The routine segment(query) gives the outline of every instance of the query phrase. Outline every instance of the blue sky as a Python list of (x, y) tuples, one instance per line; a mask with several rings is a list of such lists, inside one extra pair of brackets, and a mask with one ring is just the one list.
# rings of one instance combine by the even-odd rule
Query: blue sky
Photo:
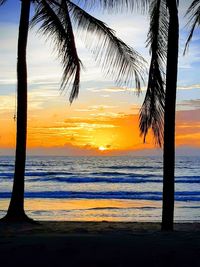
[[(145, 46), (146, 35), (148, 27), (148, 15), (138, 15), (137, 12), (132, 13), (114, 14), (110, 14), (92, 9), (91, 13), (105, 22), (116, 31), (117, 35), (140, 52), (146, 58), (148, 58), (148, 50)], [(190, 86), (199, 82), (200, 56), (199, 49), (200, 39), (199, 30), (196, 31), (188, 53), (184, 58), (182, 55), (183, 49), (188, 32), (186, 25), (187, 20), (184, 16), (186, 9), (191, 1), (181, 0), (179, 9), (180, 19), (180, 48), (179, 71), (179, 75), (178, 84), (181, 86)], [(20, 9), (20, 1), (12, 0), (8, 0), (6, 4), (0, 8), (0, 22), (1, 36), (0, 59), (7, 58), (9, 62), (11, 57), (13, 58), (16, 51), (16, 41)], [(49, 47), (45, 43), (44, 38), (37, 34), (36, 35), (34, 30), (31, 30), (29, 44), (32, 53), (41, 46), (42, 47)], [(82, 56), (82, 60), (84, 64), (85, 58), (89, 56), (92, 58), (84, 47), (84, 44), (80, 44), (80, 40), (77, 39), (80, 57)], [(50, 55), (46, 55), (43, 62), (48, 64), (48, 58), (51, 57), (51, 49), (50, 51)], [(85, 63), (89, 74), (88, 64), (89, 65), (95, 66), (94, 61), (91, 65), (91, 59), (90, 62)], [(6, 69), (1, 66), (1, 72), (5, 70), (5, 72), (1, 74), (1, 76), (5, 75)], [(56, 59), (56, 55), (52, 58)], [(103, 75), (100, 73), (99, 77)], [(30, 60), (30, 66), (32, 63)], [(110, 79), (106, 79), (107, 82)]]

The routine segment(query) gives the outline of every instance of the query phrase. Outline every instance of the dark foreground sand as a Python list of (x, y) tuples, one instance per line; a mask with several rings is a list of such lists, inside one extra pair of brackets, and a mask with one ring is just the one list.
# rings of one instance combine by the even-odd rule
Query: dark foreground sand
[(102, 267), (113, 266), (117, 267), (136, 266), (165, 266), (170, 267), (174, 266), (179, 267), (196, 267), (200, 266), (200, 224), (176, 224), (174, 233), (160, 232), (160, 225), (157, 223), (131, 223), (87, 222), (41, 222), (37, 225), (23, 224), (8, 225), (10, 224), (0, 223), (0, 266), (59, 266)]

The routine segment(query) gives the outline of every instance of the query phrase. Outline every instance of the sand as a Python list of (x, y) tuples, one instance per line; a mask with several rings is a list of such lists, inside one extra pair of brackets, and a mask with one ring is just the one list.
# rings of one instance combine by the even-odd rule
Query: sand
[(101, 222), (40, 222), (36, 225), (28, 224), (12, 224), (0, 223), (0, 266), (78, 266), (82, 267), (111, 266), (119, 267), (132, 266), (156, 266), (196, 267), (200, 266), (200, 224), (196, 223), (176, 224), (174, 233), (166, 232), (160, 232), (160, 223), (133, 223)]

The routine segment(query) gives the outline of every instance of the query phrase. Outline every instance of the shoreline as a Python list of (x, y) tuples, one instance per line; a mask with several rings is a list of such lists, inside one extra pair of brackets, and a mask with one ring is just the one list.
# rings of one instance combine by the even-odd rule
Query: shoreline
[(200, 242), (200, 223), (175, 223), (175, 232), (160, 232), (160, 223), (122, 222), (81, 222), (39, 221), (38, 224), (20, 223), (11, 224), (11, 223), (0, 222), (0, 255), (2, 266), (46, 266), (93, 267), (124, 267), (128, 266), (179, 267), (192, 267), (200, 266), (199, 262)]

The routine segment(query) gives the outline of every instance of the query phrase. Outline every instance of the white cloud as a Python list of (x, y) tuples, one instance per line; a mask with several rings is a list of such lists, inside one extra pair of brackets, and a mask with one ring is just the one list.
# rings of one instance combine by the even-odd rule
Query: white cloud
[(178, 89), (181, 90), (189, 90), (196, 89), (200, 89), (200, 84), (192, 84), (194, 85), (182, 86), (178, 86)]
[[(136, 93), (139, 91), (135, 88), (119, 87), (109, 87), (105, 88), (87, 88), (88, 91), (95, 92), (103, 92), (101, 91), (106, 92), (114, 93), (117, 92), (117, 93), (124, 92), (132, 92)], [(146, 89), (147, 88), (143, 87), (142, 86), (141, 91), (146, 91)]]

